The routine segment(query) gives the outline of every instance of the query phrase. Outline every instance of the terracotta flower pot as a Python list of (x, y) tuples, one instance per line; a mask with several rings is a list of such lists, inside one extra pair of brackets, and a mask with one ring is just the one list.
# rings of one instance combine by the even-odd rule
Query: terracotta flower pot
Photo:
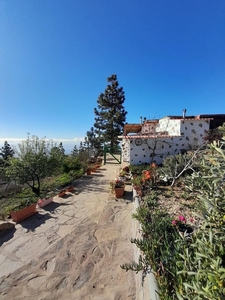
[(124, 187), (120, 187), (122, 188), (115, 188), (115, 192), (116, 198), (122, 198), (124, 194)]
[(35, 203), (22, 209), (18, 211), (11, 211), (11, 216), (13, 221), (18, 222), (25, 219), (26, 218), (32, 215), (36, 212), (36, 207), (37, 203)]
[(67, 192), (71, 192), (74, 191), (74, 187), (70, 186), (72, 187), (68, 187), (67, 190)]
[(38, 203), (38, 206), (42, 208), (51, 203), (52, 201), (53, 203), (53, 197), (51, 197), (47, 199), (39, 199), (37, 203)]
[(60, 191), (61, 192), (57, 195), (60, 197), (63, 197), (65, 195), (66, 191), (64, 190)]
[(86, 173), (88, 174), (86, 175), (91, 175), (91, 170), (89, 169), (87, 169)]

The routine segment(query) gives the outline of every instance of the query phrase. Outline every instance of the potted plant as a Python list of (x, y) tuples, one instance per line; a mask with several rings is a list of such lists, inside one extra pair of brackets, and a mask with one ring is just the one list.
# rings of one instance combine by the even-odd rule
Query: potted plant
[(16, 222), (16, 223), (36, 213), (37, 199), (36, 197), (31, 198), (27, 199), (23, 199), (20, 201), (20, 205), (17, 206), (13, 208), (13, 209), (11, 212), (11, 216), (12, 220)]
[(63, 197), (65, 195), (66, 191), (67, 190), (64, 189), (60, 190), (60, 191), (58, 195), (59, 197)]
[(96, 166), (95, 166), (91, 168), (91, 172), (96, 172), (97, 170)]
[(116, 198), (122, 198), (124, 194), (125, 186), (125, 184), (123, 180), (117, 179), (113, 181), (110, 181), (111, 191), (111, 192), (115, 192)]
[(124, 180), (125, 182), (126, 178), (126, 174), (127, 175), (126, 171), (122, 170), (120, 170), (119, 173), (119, 178), (120, 180)]
[(67, 192), (71, 192), (74, 191), (75, 188), (71, 185), (72, 186), (68, 186), (66, 190)]
[(137, 175), (134, 175), (131, 181), (132, 184), (134, 189), (137, 190), (143, 189), (142, 188), (142, 177)]
[(92, 171), (91, 167), (87, 167), (86, 172), (87, 175), (91, 175), (91, 169)]
[(128, 166), (125, 166), (123, 169), (123, 171), (127, 174), (129, 174), (130, 170)]
[(53, 198), (55, 194), (54, 192), (49, 192), (51, 193), (47, 193), (46, 197), (42, 198), (40, 198), (37, 202), (38, 206), (41, 208), (42, 208), (49, 204), (53, 202)]

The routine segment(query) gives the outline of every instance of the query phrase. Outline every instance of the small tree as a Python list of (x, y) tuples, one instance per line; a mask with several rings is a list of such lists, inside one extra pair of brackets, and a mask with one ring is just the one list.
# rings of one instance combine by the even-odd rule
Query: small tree
[(75, 157), (74, 158), (78, 157), (79, 151), (77, 148), (77, 146), (75, 145), (71, 153), (71, 156)]
[(3, 148), (2, 146), (0, 152), (0, 156), (2, 156), (3, 160), (7, 161), (11, 156), (12, 158), (15, 152), (14, 151), (8, 143), (9, 142), (5, 141), (4, 144)]
[(22, 184), (27, 184), (31, 188), (35, 195), (40, 196), (41, 188), (41, 179), (51, 175), (53, 171), (56, 166), (55, 162), (50, 155), (52, 147), (52, 143), (48, 141), (44, 138), (40, 139), (36, 136), (30, 137), (29, 133), (27, 139), (18, 145), (19, 149), (20, 150), (16, 150), (16, 158), (9, 158), (9, 165), (6, 171), (6, 175), (10, 178), (16, 180)]
[(113, 75), (107, 79), (109, 83), (106, 88), (104, 93), (101, 93), (97, 101), (98, 105), (97, 108), (94, 108), (94, 112), (96, 116), (94, 125), (95, 129), (95, 133), (96, 133), (99, 140), (104, 143), (110, 143), (111, 148), (112, 148), (118, 145), (118, 135), (122, 134), (124, 125), (126, 120), (126, 116), (127, 112), (125, 110), (123, 105), (125, 100), (125, 95), (122, 87), (119, 87), (119, 83), (118, 83), (116, 75)]

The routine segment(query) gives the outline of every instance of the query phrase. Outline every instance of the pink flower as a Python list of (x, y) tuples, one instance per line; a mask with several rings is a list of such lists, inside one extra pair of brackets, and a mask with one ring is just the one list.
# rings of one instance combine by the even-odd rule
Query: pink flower
[(186, 222), (186, 220), (184, 216), (182, 215), (181, 214), (178, 218), (179, 221)]
[(193, 223), (195, 222), (195, 219), (191, 217), (189, 220), (192, 224)]
[(177, 221), (175, 220), (173, 220), (172, 223), (172, 225), (176, 225)]

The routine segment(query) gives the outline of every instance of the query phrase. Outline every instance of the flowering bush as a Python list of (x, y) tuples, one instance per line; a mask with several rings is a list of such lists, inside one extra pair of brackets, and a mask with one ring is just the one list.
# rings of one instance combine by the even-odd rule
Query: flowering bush
[(124, 170), (126, 173), (130, 173), (128, 172), (130, 171), (128, 166), (126, 166), (123, 168), (123, 172)]
[(150, 165), (148, 170), (143, 170), (142, 173), (142, 182), (144, 183), (152, 181), (151, 182), (152, 184), (155, 183), (157, 176), (157, 167), (155, 163), (154, 163), (150, 164)]
[(123, 180), (115, 179), (116, 180), (111, 180), (110, 183), (111, 190), (114, 190), (116, 188), (120, 188), (125, 186), (125, 184)]
[(185, 232), (189, 233), (193, 232), (192, 224), (190, 223), (194, 223), (194, 219), (192, 218), (189, 219), (189, 223), (187, 220), (183, 215), (179, 215), (176, 219), (172, 220), (172, 225), (177, 226), (178, 230), (181, 232)]

